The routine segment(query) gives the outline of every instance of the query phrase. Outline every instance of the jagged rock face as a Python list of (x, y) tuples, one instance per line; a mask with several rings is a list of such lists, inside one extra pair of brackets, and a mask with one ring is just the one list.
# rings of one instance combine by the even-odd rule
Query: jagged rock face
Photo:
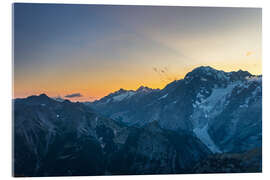
[(123, 157), (118, 159), (118, 161), (113, 163), (113, 164), (117, 163), (119, 166), (113, 167), (115, 172), (122, 174), (123, 171), (126, 174), (166, 174), (185, 173), (190, 172), (195, 164), (212, 153), (196, 138), (189, 134), (184, 133), (180, 134), (170, 131), (165, 131), (159, 127), (158, 123), (152, 123), (147, 126), (137, 129), (131, 133), (123, 149), (118, 154)]
[[(62, 103), (57, 102), (47, 97), (39, 96), (34, 96), (23, 100), (16, 100), (14, 106), (14, 146), (15, 150), (14, 155), (15, 166), (14, 172), (16, 176), (32, 176), (81, 174), (83, 175), (90, 171), (99, 174), (103, 172), (102, 157), (102, 147), (98, 140), (100, 137), (99, 131), (93, 130), (97, 127), (99, 128), (107, 125), (108, 126), (110, 122), (100, 119), (84, 105), (77, 103), (73, 103), (66, 101)], [(89, 164), (89, 158), (97, 162), (95, 163)], [(89, 149), (93, 153), (88, 153)]]
[(224, 106), (223, 111), (216, 116), (209, 122), (210, 124), (209, 132), (216, 144), (222, 148), (226, 152), (242, 152), (257, 147), (261, 147), (262, 141), (262, 88), (261, 80), (255, 79), (250, 79), (243, 84), (236, 85), (226, 100), (226, 106)]
[(58, 102), (44, 95), (39, 96), (32, 96), (28, 98), (15, 100), (14, 105), (14, 176), (45, 176), (90, 175), (121, 174), (139, 174), (176, 173), (189, 172), (196, 163), (211, 153), (207, 147), (191, 134), (184, 133), (180, 134), (167, 130), (162, 129), (158, 123), (152, 123), (142, 128), (135, 128), (124, 125), (96, 114), (92, 109), (81, 103), (73, 103), (68, 101)]
[[(131, 109), (135, 109), (138, 107), (143, 105), (145, 103), (142, 101), (151, 101), (151, 94), (154, 94), (160, 91), (159, 89), (152, 89), (147, 87), (141, 86), (136, 91), (132, 90), (127, 90), (121, 89), (108, 95), (104, 97), (99, 100), (92, 103), (87, 103), (87, 106), (88, 105), (94, 109), (99, 111), (102, 114), (108, 117), (120, 118), (125, 115), (127, 107)], [(120, 115), (122, 116), (118, 116), (118, 113), (122, 114)], [(132, 124), (137, 124), (133, 122)]]
[(181, 173), (234, 172), (261, 172), (262, 122), (262, 77), (252, 75), (246, 71), (228, 72), (219, 71), (209, 67), (199, 67), (186, 75), (184, 79), (174, 81), (161, 90), (156, 90), (145, 87), (141, 87), (135, 91), (121, 89), (93, 103), (73, 103), (67, 100), (54, 100), (43, 94), (39, 96), (32, 96), (25, 99), (14, 99), (14, 176), (47, 176), (125, 174), (158, 174)]
[(107, 117), (113, 118), (114, 120), (122, 122), (130, 126), (134, 126), (141, 127), (156, 120), (162, 128), (177, 131), (175, 132), (184, 131), (195, 134), (213, 153), (230, 152), (241, 152), (261, 146), (262, 94), (262, 77), (252, 75), (246, 71), (229, 72), (219, 71), (210, 67), (206, 67), (202, 66), (193, 70), (186, 75), (184, 79), (172, 82), (163, 89), (138, 96), (133, 96), (114, 103), (102, 103), (98, 100), (90, 106)]

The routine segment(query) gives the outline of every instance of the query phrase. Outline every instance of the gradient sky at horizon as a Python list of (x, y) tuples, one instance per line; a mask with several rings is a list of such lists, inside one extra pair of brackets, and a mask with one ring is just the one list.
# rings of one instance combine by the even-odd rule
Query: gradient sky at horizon
[(86, 5), (42, 4), (24, 4), (20, 3), (14, 5), (14, 98), (23, 97), (35, 94), (45, 93), (51, 97), (71, 95), (79, 92), (82, 96), (71, 96), (70, 100), (87, 101), (97, 99), (121, 88), (134, 90), (142, 85), (154, 88), (162, 88), (171, 81), (183, 78), (185, 74), (194, 68), (203, 65), (208, 65), (221, 70), (227, 71), (246, 70), (254, 74), (262, 74), (261, 35), (262, 28), (261, 19), (261, 8), (228, 8), (206, 7), (177, 7), (145, 6), (120, 6)]

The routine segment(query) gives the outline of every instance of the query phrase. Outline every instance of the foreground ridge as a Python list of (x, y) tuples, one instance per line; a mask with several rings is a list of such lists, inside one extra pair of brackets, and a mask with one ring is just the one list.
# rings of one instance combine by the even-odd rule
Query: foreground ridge
[(14, 105), (14, 176), (52, 176), (85, 175), (132, 174), (213, 173), (236, 172), (261, 172), (262, 156), (261, 150), (262, 144), (262, 76), (254, 76), (246, 71), (226, 72), (216, 70), (210, 67), (199, 67), (186, 74), (185, 78), (169, 83), (164, 89), (153, 89), (142, 86), (135, 91), (121, 89), (97, 101), (90, 103), (74, 103), (70, 101), (57, 98), (51, 98), (44, 94), (14, 100)]

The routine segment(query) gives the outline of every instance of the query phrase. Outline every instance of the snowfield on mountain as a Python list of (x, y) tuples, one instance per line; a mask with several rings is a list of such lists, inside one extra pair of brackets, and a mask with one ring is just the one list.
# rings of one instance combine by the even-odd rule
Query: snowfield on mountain
[(262, 76), (253, 75), (246, 71), (225, 72), (206, 66), (201, 66), (186, 74), (184, 78), (172, 82), (162, 89), (153, 89), (143, 86), (135, 90), (129, 90), (121, 89), (93, 102), (80, 103), (58, 98), (51, 98), (44, 94), (13, 100), (14, 108), (14, 176), (47, 176), (80, 175), (137, 174), (213, 173), (232, 172), (261, 172), (262, 126)]

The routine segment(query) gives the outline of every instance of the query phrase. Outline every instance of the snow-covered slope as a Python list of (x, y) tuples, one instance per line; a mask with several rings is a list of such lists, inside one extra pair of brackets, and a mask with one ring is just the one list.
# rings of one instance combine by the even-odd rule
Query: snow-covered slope
[(214, 153), (221, 153), (221, 151), (219, 147), (215, 144), (210, 136), (209, 137), (208, 130), (208, 123), (206, 124), (202, 127), (197, 127), (193, 129), (194, 134)]
[[(262, 145), (262, 77), (252, 75), (245, 71), (229, 72), (219, 71), (210, 67), (199, 67), (190, 72), (182, 79), (174, 81), (161, 90), (156, 90), (145, 87), (139, 87), (136, 91), (121, 89), (93, 103), (73, 103), (67, 100), (59, 101), (50, 98), (44, 94), (23, 99), (14, 99), (14, 148), (15, 176), (34, 176), (85, 175), (124, 174), (140, 174), (206, 172), (205, 168), (210, 167), (209, 172), (223, 172), (224, 168), (213, 168), (211, 163), (218, 164), (226, 164), (226, 172), (237, 172), (242, 169), (246, 169), (250, 172), (257, 172), (261, 170), (261, 157), (259, 151)], [(244, 157), (248, 160), (239, 161), (239, 157)]]
[[(152, 122), (157, 121), (161, 127), (176, 131), (186, 131), (191, 132), (203, 142), (214, 152), (241, 151), (262, 145), (261, 144), (260, 134), (261, 130), (261, 111), (262, 107), (261, 102), (262, 80), (262, 76), (255, 76), (246, 71), (241, 70), (230, 72), (219, 71), (208, 66), (203, 66), (195, 69), (187, 74), (184, 79), (177, 80), (167, 85), (165, 88), (158, 91), (153, 91), (143, 96), (134, 96), (119, 103), (102, 106), (97, 106), (98, 102), (92, 105), (96, 110), (116, 120), (132, 126), (140, 127)], [(246, 137), (248, 133), (243, 134), (241, 129), (244, 125), (245, 131), (251, 133), (248, 135), (253, 137), (255, 143), (243, 144), (238, 147), (229, 143), (233, 139)], [(245, 116), (247, 112), (257, 115), (249, 117)], [(237, 134), (242, 134), (243, 137), (237, 136)], [(257, 127), (255, 132), (253, 126)], [(223, 126), (225, 129), (221, 130)], [(244, 123), (249, 122), (250, 124)]]

